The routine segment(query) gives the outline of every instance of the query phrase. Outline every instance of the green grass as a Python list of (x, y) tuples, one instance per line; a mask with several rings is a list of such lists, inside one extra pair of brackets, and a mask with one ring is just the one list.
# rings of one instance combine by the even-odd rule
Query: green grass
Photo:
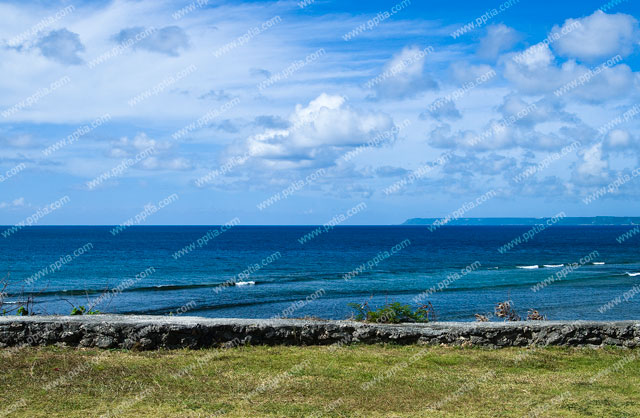
[(113, 416), (214, 416), (223, 412), (228, 416), (312, 416), (415, 417), (523, 417), (536, 410), (549, 417), (625, 417), (640, 416), (640, 351), (613, 349), (512, 349), (490, 350), (467, 348), (373, 345), (333, 349), (326, 347), (243, 347), (224, 350), (133, 352), (44, 348), (0, 349), (0, 416), (42, 416), (87, 417), (109, 413)]

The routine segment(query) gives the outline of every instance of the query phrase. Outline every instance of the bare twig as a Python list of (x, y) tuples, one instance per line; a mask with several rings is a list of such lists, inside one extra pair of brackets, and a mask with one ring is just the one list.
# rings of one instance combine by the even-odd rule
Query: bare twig
[(475, 316), (477, 322), (489, 322), (489, 320), (488, 316), (476, 313)]
[(546, 320), (546, 316), (542, 315), (536, 310), (530, 310), (528, 311), (527, 320), (534, 321), (542, 321)]
[(503, 318), (507, 321), (517, 322), (521, 320), (520, 316), (514, 311), (513, 305), (511, 301), (504, 301), (506, 302), (501, 302), (496, 305), (495, 310), (495, 315), (498, 317)]

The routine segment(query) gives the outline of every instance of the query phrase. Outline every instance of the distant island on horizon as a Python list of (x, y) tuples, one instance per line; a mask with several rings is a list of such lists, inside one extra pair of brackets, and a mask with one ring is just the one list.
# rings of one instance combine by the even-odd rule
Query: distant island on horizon
[[(435, 225), (474, 226), (495, 226), (514, 225), (523, 226), (545, 224), (553, 219), (552, 217), (532, 218), (523, 218), (511, 217), (497, 218), (464, 218), (452, 219), (446, 222), (446, 218), (410, 218), (400, 225)], [(604, 226), (613, 225), (640, 225), (640, 217), (595, 216), (597, 217), (566, 217), (551, 221), (556, 225), (571, 225), (575, 226), (586, 225)]]

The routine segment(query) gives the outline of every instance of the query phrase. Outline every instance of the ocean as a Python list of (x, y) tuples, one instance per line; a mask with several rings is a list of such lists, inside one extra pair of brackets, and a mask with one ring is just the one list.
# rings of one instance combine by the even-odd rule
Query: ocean
[(33, 298), (33, 310), (39, 314), (69, 314), (73, 306), (89, 306), (106, 313), (255, 318), (291, 317), (348, 318), (353, 312), (348, 303), (366, 303), (373, 308), (394, 301), (416, 306), (431, 302), (440, 321), (473, 321), (476, 312), (490, 317), (496, 303), (509, 300), (523, 318), (533, 308), (551, 320), (607, 320), (640, 318), (640, 234), (621, 241), (619, 237), (633, 227), (627, 226), (554, 226), (532, 234), (530, 226), (444, 226), (433, 230), (426, 226), (338, 226), (331, 228), (308, 226), (132, 226), (121, 231), (105, 226), (26, 227), (0, 239), (0, 278), (8, 272), (10, 284), (4, 293), (4, 309), (13, 309), (27, 297)]

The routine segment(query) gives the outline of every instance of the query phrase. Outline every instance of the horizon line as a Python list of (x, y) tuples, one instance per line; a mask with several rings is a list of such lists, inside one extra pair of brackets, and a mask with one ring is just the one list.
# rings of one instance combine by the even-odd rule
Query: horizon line
[[(402, 223), (357, 224), (341, 225), (335, 225), (332, 227), (377, 226), (423, 226), (421, 225), (412, 224), (407, 225), (406, 222), (417, 219), (432, 220), (443, 219), (443, 217), (414, 217), (405, 219)], [(40, 224), (36, 225), (25, 225), (22, 227), (114, 227), (121, 226), (121, 224)], [(462, 220), (488, 220), (503, 219), (507, 220), (522, 219), (545, 219), (552, 218), (552, 216), (543, 216), (539, 217), (532, 216), (528, 217), (468, 217), (451, 220), (451, 222)], [(224, 223), (214, 224), (167, 224), (156, 224), (130, 225), (126, 228), (137, 227), (173, 226), (177, 227), (197, 227), (220, 226)], [(238, 224), (233, 227), (244, 226), (266, 227), (270, 226), (299, 227), (309, 226), (310, 227), (324, 226), (327, 224)], [(564, 218), (581, 219), (608, 218), (613, 218), (617, 219), (624, 218), (640, 218), (640, 215), (626, 215), (622, 216), (608, 215), (597, 215), (595, 216), (573, 216)], [(9, 229), (16, 224), (8, 224), (6, 225), (0, 225), (0, 228), (8, 227)], [(466, 226), (464, 225), (441, 225), (444, 226)], [(512, 224), (505, 226), (515, 226)], [(482, 225), (474, 225), (476, 226), (484, 226)], [(473, 225), (466, 225), (467, 226), (475, 226)]]

